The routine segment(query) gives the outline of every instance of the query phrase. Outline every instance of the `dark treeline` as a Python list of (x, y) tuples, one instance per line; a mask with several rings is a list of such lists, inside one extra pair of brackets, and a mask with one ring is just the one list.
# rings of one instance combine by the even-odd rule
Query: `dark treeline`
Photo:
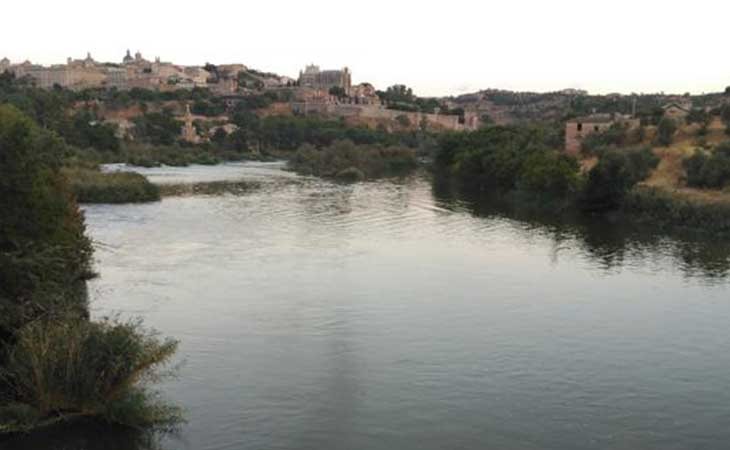
[(464, 189), (474, 192), (528, 194), (522, 197), (544, 200), (553, 208), (558, 204), (567, 207), (577, 207), (584, 211), (597, 212), (620, 208), (627, 193), (657, 165), (658, 161), (649, 148), (607, 148), (600, 151), (598, 163), (584, 175), (576, 159), (556, 149), (562, 146), (561, 132), (557, 127), (535, 125), (531, 126), (495, 126), (468, 133), (449, 134), (442, 136), (435, 162), (436, 169), (442, 174), (447, 174), (455, 178)]
[(86, 282), (92, 275), (92, 245), (85, 233), (84, 220), (61, 166), (69, 148), (54, 133), (39, 127), (15, 107), (0, 104), (0, 221), (0, 435), (30, 430), (40, 426), (80, 418), (98, 418), (107, 422), (135, 427), (167, 426), (179, 419), (178, 411), (160, 402), (141, 381), (149, 378), (175, 353), (176, 341), (159, 339), (135, 322), (121, 322), (113, 320), (91, 321), (89, 316)]

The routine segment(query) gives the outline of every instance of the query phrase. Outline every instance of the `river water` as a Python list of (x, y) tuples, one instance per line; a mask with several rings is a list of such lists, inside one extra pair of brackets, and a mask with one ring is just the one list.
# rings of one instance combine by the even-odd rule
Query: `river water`
[[(511, 214), (462, 201), (420, 175), (405, 179), (355, 184), (339, 184), (287, 174), (276, 164), (247, 163), (215, 167), (144, 169), (154, 182), (191, 182), (249, 178), (262, 184), (250, 193), (173, 197), (143, 205), (98, 205), (85, 207), (89, 231), (96, 244), (98, 278), (91, 285), (93, 315), (141, 316), (146, 324), (180, 340), (178, 378), (162, 385), (164, 395), (185, 408), (188, 422), (176, 435), (165, 436), (158, 445), (163, 449), (500, 449), (727, 449), (730, 441), (730, 248), (722, 241), (648, 233), (629, 225), (604, 222), (558, 222)], [(148, 447), (123, 434), (81, 429), (18, 441), (14, 448), (134, 450)]]

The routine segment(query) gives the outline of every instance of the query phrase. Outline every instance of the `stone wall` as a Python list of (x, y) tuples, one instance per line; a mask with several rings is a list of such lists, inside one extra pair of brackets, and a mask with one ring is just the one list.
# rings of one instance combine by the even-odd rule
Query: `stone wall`
[[(437, 130), (460, 131), (477, 128), (479, 124), (475, 117), (470, 117), (464, 123), (460, 123), (460, 116), (452, 115), (430, 114), (426, 113), (392, 110), (380, 105), (367, 105), (296, 102), (292, 104), (293, 111), (300, 114), (309, 115), (313, 114), (327, 116), (343, 117), (356, 124), (358, 119), (362, 119), (362, 123), (371, 126), (376, 123), (385, 123), (403, 128), (416, 129), (424, 122), (429, 129)], [(405, 126), (406, 121), (402, 117), (408, 118)]]

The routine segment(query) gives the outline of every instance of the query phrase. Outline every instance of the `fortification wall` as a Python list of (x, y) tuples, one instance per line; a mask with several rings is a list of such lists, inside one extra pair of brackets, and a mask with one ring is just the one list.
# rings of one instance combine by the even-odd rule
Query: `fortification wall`
[[(415, 129), (425, 122), (426, 126), (432, 129), (439, 130), (460, 131), (468, 129), (475, 129), (478, 125), (477, 120), (468, 120), (464, 123), (460, 123), (459, 116), (422, 113), (388, 109), (380, 105), (344, 104), (299, 102), (291, 104), (293, 111), (305, 115), (316, 114), (326, 116), (333, 116), (346, 118), (352, 123), (360, 122), (366, 125), (383, 124), (395, 125), (400, 128)], [(402, 119), (404, 116), (407, 120)]]

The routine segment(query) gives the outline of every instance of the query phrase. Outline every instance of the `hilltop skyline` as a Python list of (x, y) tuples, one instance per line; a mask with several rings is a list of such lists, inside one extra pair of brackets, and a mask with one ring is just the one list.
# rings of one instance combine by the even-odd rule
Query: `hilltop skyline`
[[(287, 1), (247, 8), (233, 2), (222, 2), (205, 17), (198, 8), (132, 0), (111, 15), (102, 12), (97, 3), (80, 0), (44, 5), (44, 14), (38, 15), (35, 6), (15, 3), (4, 7), (8, 20), (0, 30), (0, 40), (13, 44), (0, 49), (0, 56), (19, 62), (27, 59), (44, 65), (64, 63), (68, 56), (79, 58), (90, 52), (99, 61), (119, 62), (127, 49), (183, 65), (242, 63), (254, 68), (294, 77), (302, 67), (313, 62), (323, 67), (351, 67), (355, 82), (369, 82), (380, 88), (399, 83), (410, 85), (419, 96), (455, 95), (490, 88), (542, 92), (572, 88), (586, 90), (593, 94), (645, 92), (694, 93), (722, 91), (730, 82), (730, 61), (718, 57), (727, 6), (701, 0), (689, 6), (672, 0), (659, 7), (620, 0), (611, 4), (610, 10), (594, 11), (583, 2), (568, 0), (546, 4), (524, 0), (502, 4), (462, 1), (445, 8), (430, 4), (414, 6), (377, 0), (364, 9), (360, 4), (342, 4), (319, 0), (302, 4)], [(34, 17), (34, 29), (42, 29), (45, 33), (29, 33), (23, 18)]]

